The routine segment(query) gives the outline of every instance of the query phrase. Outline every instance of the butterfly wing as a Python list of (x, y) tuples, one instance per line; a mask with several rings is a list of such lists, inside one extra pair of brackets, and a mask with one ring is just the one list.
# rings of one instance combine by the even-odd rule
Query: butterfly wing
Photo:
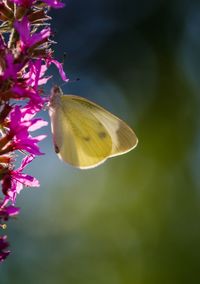
[(136, 136), (132, 129), (124, 122), (117, 117), (98, 105), (88, 100), (81, 97), (69, 95), (59, 97), (59, 103), (54, 104), (53, 108), (50, 108), (51, 124), (55, 149), (60, 158), (73, 166), (84, 169), (95, 167), (105, 161), (109, 157), (120, 155), (129, 151), (135, 147), (138, 141)]
[(130, 151), (131, 150), (137, 146), (138, 140), (133, 130), (123, 121), (114, 115), (98, 105), (84, 98), (70, 95), (71, 96), (66, 96), (68, 97), (73, 101), (82, 106), (87, 112), (91, 114), (97, 119), (99, 123), (101, 123), (109, 134), (111, 138), (112, 142), (112, 149), (109, 155), (109, 157), (120, 155)]
[(56, 153), (58, 154), (61, 159), (75, 167), (85, 169), (94, 167), (106, 160), (112, 152), (112, 140), (107, 130), (98, 118), (91, 112), (89, 107), (84, 104), (80, 100), (73, 96), (61, 96), (61, 103), (50, 109), (51, 123), (54, 144)]

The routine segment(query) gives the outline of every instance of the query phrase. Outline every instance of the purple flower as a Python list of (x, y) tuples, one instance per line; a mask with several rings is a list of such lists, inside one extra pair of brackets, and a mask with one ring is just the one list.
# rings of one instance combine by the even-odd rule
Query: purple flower
[(30, 99), (30, 100), (34, 106), (35, 105), (38, 109), (41, 109), (43, 107), (46, 100), (39, 95), (38, 93), (35, 89), (28, 86), (29, 87), (25, 87), (23, 84), (19, 83), (17, 83), (12, 87), (11, 92), (12, 90), (12, 97), (16, 99), (21, 100), (26, 98)]
[(40, 85), (46, 84), (46, 82), (53, 76), (44, 77), (45, 73), (47, 70), (48, 69), (46, 64), (42, 64), (42, 60), (41, 59), (37, 59), (39, 60), (31, 61), (29, 63), (29, 71), (22, 77), (25, 79), (28, 86), (32, 86), (33, 88), (37, 90), (39, 84)]
[(63, 65), (61, 63), (54, 59), (49, 58), (47, 61), (47, 64), (50, 65), (52, 63), (57, 67), (61, 77), (63, 80), (64, 81), (68, 82), (69, 81), (69, 77), (68, 79), (63, 69)]
[[(20, 6), (26, 7), (27, 8), (31, 6), (32, 4), (36, 4), (37, 1), (35, 0), (10, 0)], [(55, 8), (61, 8), (65, 6), (64, 3), (61, 2), (56, 0), (42, 0), (44, 1), (40, 1), (45, 3), (49, 6)]]
[(5, 70), (2, 71), (0, 75), (1, 77), (2, 75), (2, 79), (5, 80), (9, 78), (10, 79), (16, 80), (17, 76), (17, 74), (20, 70), (22, 68), (22, 64), (15, 64), (14, 62), (14, 58), (13, 54), (9, 53), (7, 53), (4, 58), (6, 67)]
[(9, 245), (9, 244), (6, 239), (8, 238), (5, 236), (0, 236), (0, 262), (4, 261), (10, 253), (9, 249), (8, 251), (7, 249)]
[(19, 106), (15, 106), (10, 115), (10, 122), (8, 126), (9, 128), (9, 132), (8, 134), (9, 138), (12, 138), (11, 144), (8, 146), (14, 149), (12, 150), (24, 150), (34, 155), (40, 155), (44, 154), (40, 152), (39, 147), (37, 143), (44, 139), (47, 135), (41, 135), (36, 137), (32, 137), (29, 132), (32, 131), (36, 130), (48, 124), (47, 122), (43, 120), (38, 118), (36, 119), (30, 119), (31, 116), (31, 118), (35, 115), (33, 114), (31, 115), (25, 111), (25, 113)]
[(0, 220), (5, 221), (7, 221), (10, 217), (17, 216), (19, 214), (20, 208), (15, 207), (11, 205), (6, 207), (1, 208), (1, 204), (0, 207)]
[(59, 1), (55, 0), (43, 0), (43, 2), (47, 4), (47, 5), (52, 7), (55, 8), (62, 8), (66, 5), (65, 4)]
[(18, 4), (16, 5), (22, 6), (27, 8), (31, 6), (34, 2), (37, 2), (34, 0), (11, 0), (12, 2)]
[(31, 33), (30, 23), (29, 22), (27, 17), (25, 16), (24, 16), (21, 21), (16, 20), (14, 23), (14, 27), (15, 27), (20, 36), (20, 45), (22, 53), (25, 49), (26, 49), (31, 47), (37, 44), (44, 43), (42, 42), (47, 41), (51, 34), (51, 32), (50, 28), (46, 28), (37, 33)]
[(39, 182), (36, 178), (29, 175), (25, 174), (22, 172), (27, 165), (34, 159), (34, 156), (26, 156), (22, 161), (22, 163), (20, 167), (16, 170), (10, 170), (8, 174), (6, 174), (3, 180), (2, 185), (2, 189), (5, 195), (4, 202), (3, 200), (2, 207), (3, 207), (7, 204), (10, 199), (14, 205), (16, 198), (16, 197), (20, 192), (23, 188), (23, 186), (28, 187), (38, 187), (40, 186)]
[[(39, 111), (45, 109), (45, 105), (50, 100), (43, 95), (42, 85), (46, 84), (52, 76), (44, 75), (52, 63), (57, 67), (61, 77), (65, 82), (69, 81), (63, 69), (63, 65), (53, 58), (53, 52), (50, 46), (53, 42), (49, 39), (52, 34), (51, 30), (47, 21), (51, 19), (47, 14), (49, 7), (58, 8), (64, 7), (64, 4), (58, 0), (15, 0), (5, 1), (0, 0), (0, 25), (3, 21), (2, 30), (0, 36), (0, 124), (1, 128), (0, 139), (0, 179), (3, 197), (0, 197), (0, 229), (4, 229), (6, 226), (5, 222), (19, 214), (19, 208), (15, 207), (16, 197), (24, 187), (39, 187), (39, 181), (34, 177), (23, 172), (25, 167), (32, 162), (35, 157), (43, 154), (38, 145), (40, 141), (44, 139), (46, 135), (33, 136), (33, 132), (48, 124), (41, 118), (36, 117)], [(1, 263), (9, 254), (8, 243), (5, 236), (0, 236), (0, 259)], [(16, 154), (19, 149), (25, 156), (19, 168), (15, 169), (15, 161), (20, 162)]]

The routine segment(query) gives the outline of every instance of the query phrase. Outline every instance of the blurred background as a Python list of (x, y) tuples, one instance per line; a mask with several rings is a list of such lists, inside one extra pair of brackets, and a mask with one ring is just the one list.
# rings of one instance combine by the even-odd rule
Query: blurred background
[[(200, 117), (199, 113), (200, 95), (200, 2), (193, 0), (84, 0), (66, 1), (65, 9), (50, 11), (53, 18), (52, 27), (55, 32), (55, 57), (61, 62), (65, 53), (65, 70), (72, 82), (62, 86), (65, 93), (73, 93), (93, 100), (125, 120), (135, 131), (139, 139), (139, 143), (136, 149), (126, 155), (111, 159), (97, 168), (89, 171), (79, 171), (59, 161), (53, 150), (50, 126), (41, 131), (48, 131), (48, 139), (41, 143), (42, 151), (47, 154), (36, 159), (27, 171), (40, 179), (41, 187), (37, 189), (24, 189), (18, 198), (17, 205), (22, 208), (18, 220), (9, 222), (8, 233), (12, 254), (0, 267), (1, 284), (45, 283), (52, 284), (147, 284), (200, 283), (200, 185), (199, 172), (200, 150)], [(63, 85), (57, 70), (52, 68), (49, 72), (54, 74), (54, 79), (47, 84), (47, 93), (54, 84)], [(44, 112), (43, 117), (49, 120), (48, 114)]]

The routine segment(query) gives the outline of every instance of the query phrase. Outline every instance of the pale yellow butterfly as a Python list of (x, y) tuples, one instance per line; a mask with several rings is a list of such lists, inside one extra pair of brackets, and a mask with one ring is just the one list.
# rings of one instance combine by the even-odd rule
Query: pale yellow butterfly
[(123, 154), (133, 149), (138, 144), (138, 140), (132, 129), (124, 122), (117, 117), (98, 105), (84, 98), (73, 95), (64, 95), (59, 87), (56, 86), (52, 88), (49, 108), (49, 112), (51, 120), (51, 128), (53, 136), (53, 140), (55, 151), (58, 155), (60, 159), (73, 166), (82, 169), (87, 169), (95, 167), (104, 162), (107, 158)]

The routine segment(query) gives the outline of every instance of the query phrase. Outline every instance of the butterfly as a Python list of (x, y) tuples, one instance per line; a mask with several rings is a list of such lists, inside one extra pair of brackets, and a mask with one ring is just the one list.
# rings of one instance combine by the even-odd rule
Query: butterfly
[(51, 94), (49, 106), (49, 113), (51, 121), (51, 127), (53, 138), (54, 148), (60, 159), (73, 166), (80, 169), (86, 169), (93, 168), (101, 164), (106, 160), (111, 157), (117, 156), (128, 152), (137, 146), (138, 140), (133, 130), (123, 121), (111, 113), (95, 103), (81, 97), (73, 95), (63, 95), (61, 88), (55, 85), (51, 90)]

